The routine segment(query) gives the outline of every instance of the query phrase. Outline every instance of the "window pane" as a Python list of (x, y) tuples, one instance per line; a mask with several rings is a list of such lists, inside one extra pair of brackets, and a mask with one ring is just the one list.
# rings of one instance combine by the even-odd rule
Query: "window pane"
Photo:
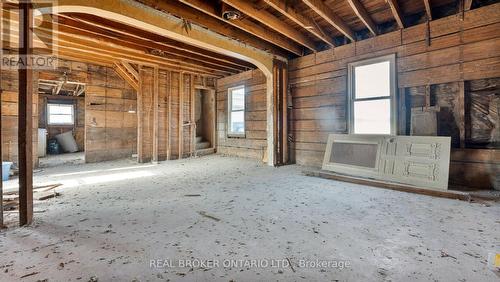
[(52, 124), (73, 124), (73, 119), (71, 115), (50, 115), (49, 118), (49, 123)]
[(354, 71), (355, 85), (355, 99), (365, 98), (386, 96), (390, 96), (390, 64), (389, 60), (384, 62), (367, 65), (355, 67)]
[(238, 110), (244, 110), (245, 105), (244, 104), (244, 88), (239, 88), (231, 91), (232, 101), (232, 109), (233, 111)]
[(245, 133), (244, 122), (244, 111), (240, 111), (236, 112), (231, 112), (231, 123), (230, 127), (231, 133)]
[(73, 112), (73, 105), (59, 104), (48, 104), (48, 123), (51, 124), (70, 124), (70, 125), (74, 123)]
[(391, 130), (390, 111), (391, 113), (390, 104), (390, 99), (380, 99), (382, 100), (360, 101), (354, 101), (354, 133), (359, 134), (390, 134)]
[(50, 114), (61, 114), (72, 115), (73, 111), (73, 105), (68, 105), (52, 104), (48, 104)]

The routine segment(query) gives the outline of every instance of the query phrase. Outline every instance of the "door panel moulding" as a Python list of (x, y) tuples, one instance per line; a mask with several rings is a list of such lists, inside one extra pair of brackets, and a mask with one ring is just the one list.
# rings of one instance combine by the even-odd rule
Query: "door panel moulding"
[(435, 190), (448, 190), (448, 183), (451, 143), (451, 137), (373, 135), (329, 134), (322, 169), (327, 171), (378, 180), (398, 183)]

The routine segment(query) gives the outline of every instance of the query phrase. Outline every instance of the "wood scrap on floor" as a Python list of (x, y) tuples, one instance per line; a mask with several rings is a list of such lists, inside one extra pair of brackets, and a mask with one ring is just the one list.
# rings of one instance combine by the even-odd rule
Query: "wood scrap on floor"
[[(57, 184), (52, 184), (40, 186), (35, 186), (33, 189), (34, 194), (33, 195), (34, 200), (41, 201), (60, 196), (61, 194), (55, 191), (54, 189), (63, 185), (59, 183), (55, 183)], [(2, 202), (3, 200), (3, 211), (10, 211), (17, 210), (19, 206), (19, 191), (10, 191), (8, 192), (4, 192)]]
[(214, 216), (210, 215), (203, 211), (198, 211), (198, 215), (199, 214), (203, 216), (211, 219), (216, 221), (220, 221), (220, 219)]
[(39, 196), (34, 198), (40, 201), (45, 200), (59, 196), (60, 196), (60, 193), (53, 191), (55, 192), (48, 192), (50, 193), (44, 192), (46, 193), (40, 193), (40, 195), (36, 194), (33, 196)]
[[(64, 184), (58, 183), (57, 184), (53, 184), (38, 186), (33, 187), (33, 191), (36, 192), (43, 192), (48, 191), (54, 189), (63, 185)], [(3, 193), (4, 197), (6, 195), (17, 195), (18, 193), (18, 191), (8, 191)]]
[(395, 183), (377, 180), (344, 175), (322, 170), (316, 171), (304, 171), (303, 174), (307, 176), (315, 177), (352, 183), (361, 185), (398, 191), (412, 193), (445, 198), (456, 199), (471, 202), (471, 197), (470, 193), (461, 191), (445, 190), (444, 191), (427, 189), (416, 186), (412, 186), (398, 183)]

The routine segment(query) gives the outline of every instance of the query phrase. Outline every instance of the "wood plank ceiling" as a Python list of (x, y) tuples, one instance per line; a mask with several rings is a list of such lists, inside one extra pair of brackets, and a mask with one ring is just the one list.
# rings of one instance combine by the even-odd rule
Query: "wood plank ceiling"
[[(322, 50), (408, 26), (432, 18), (432, 10), (450, 6), (457, 10), (462, 0), (136, 0), (144, 4), (202, 26), (229, 37), (239, 40), (255, 47), (269, 51), (275, 54), (291, 58)], [(232, 12), (238, 19), (224, 19), (223, 12)]]

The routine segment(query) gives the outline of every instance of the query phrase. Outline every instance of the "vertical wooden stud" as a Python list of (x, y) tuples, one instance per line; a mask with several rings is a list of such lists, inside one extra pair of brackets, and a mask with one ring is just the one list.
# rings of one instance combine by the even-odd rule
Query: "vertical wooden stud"
[(460, 80), (459, 84), (458, 103), (457, 105), (459, 113), (459, 119), (458, 123), (460, 138), (460, 148), (465, 148), (466, 125), (465, 118), (465, 82)]
[(143, 128), (144, 121), (143, 110), (144, 112), (143, 105), (143, 70), (142, 65), (138, 65), (139, 79), (139, 87), (137, 93), (137, 154), (137, 158), (139, 163), (144, 163), (144, 152), (143, 143), (144, 139)]
[(289, 164), (289, 157), (288, 134), (288, 92), (288, 68), (286, 64), (283, 64), (282, 69), (282, 93), (283, 97), (282, 106), (283, 113), (281, 118), (283, 123), (282, 133), (283, 151), (283, 164)]
[(172, 113), (171, 115), (172, 107), (172, 76), (171, 71), (167, 71), (167, 123), (167, 127), (166, 125), (167, 131), (167, 160), (171, 160), (171, 129), (173, 125), (172, 122)]
[(19, 222), (21, 226), (27, 225), (32, 222), (33, 214), (33, 144), (32, 140), (33, 132), (33, 83), (32, 70), (28, 64), (29, 58), (32, 54), (33, 38), (32, 39), (33, 17), (33, 12), (30, 1), (19, 2), (20, 11), (19, 32), (19, 56), (25, 63), (24, 67), (21, 66), (18, 71), (19, 75), (18, 129), (18, 156), (19, 178)]
[(178, 135), (179, 133), (178, 140), (179, 140), (178, 145), (178, 159), (181, 159), (183, 156), (183, 135), (184, 129), (183, 127), (184, 123), (183, 119), (184, 97), (184, 73), (180, 71), (179, 82), (179, 108)]
[(191, 157), (195, 152), (196, 132), (195, 111), (195, 85), (194, 80), (195, 76), (191, 73), (190, 80), (190, 134), (191, 138), (190, 147), (190, 151)]
[(153, 152), (152, 161), (156, 163), (158, 160), (159, 126), (158, 108), (159, 106), (159, 71), (158, 67), (154, 67), (153, 82)]

